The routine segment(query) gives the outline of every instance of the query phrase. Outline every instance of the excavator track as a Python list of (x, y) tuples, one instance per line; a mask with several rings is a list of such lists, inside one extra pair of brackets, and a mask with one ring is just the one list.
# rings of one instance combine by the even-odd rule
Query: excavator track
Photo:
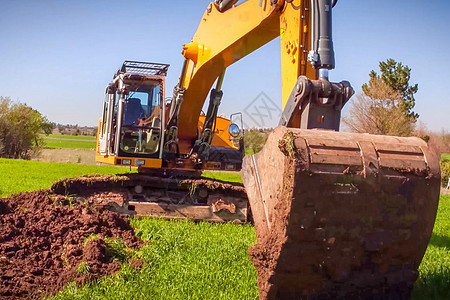
[(103, 175), (85, 176), (74, 178), (63, 179), (54, 183), (50, 189), (54, 193), (78, 198), (89, 202), (90, 197), (95, 197), (98, 203), (106, 204), (108, 209), (121, 213), (136, 216), (149, 216), (170, 219), (188, 219), (197, 221), (247, 223), (249, 213), (248, 202), (244, 188), (241, 184), (224, 182), (200, 177), (188, 178), (184, 175), (167, 177), (135, 173), (122, 175)]
[(261, 299), (408, 299), (418, 273), (417, 269), (422, 259), (431, 236), (438, 205), (440, 186), (440, 175), (438, 159), (421, 139), (357, 134), (320, 130), (307, 130), (278, 127), (270, 136), (263, 150), (256, 155), (244, 157), (242, 176), (251, 206), (257, 235), (258, 243), (249, 249), (249, 253), (258, 272), (258, 284)]

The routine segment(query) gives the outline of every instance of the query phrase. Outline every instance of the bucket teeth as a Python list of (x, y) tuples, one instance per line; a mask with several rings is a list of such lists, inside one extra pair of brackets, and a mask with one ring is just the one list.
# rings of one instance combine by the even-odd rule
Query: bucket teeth
[(398, 293), (400, 299), (408, 296), (417, 277), (417, 269), (424, 254), (431, 235), (437, 210), (440, 188), (439, 160), (422, 139), (333, 132), (335, 131), (291, 129), (278, 126), (270, 136), (263, 150), (256, 155), (244, 157), (242, 176), (252, 210), (258, 241), (249, 251), (258, 272), (258, 283), (261, 299), (300, 299), (305, 297), (332, 298), (364, 298), (368, 291), (377, 290), (382, 299), (391, 298)]

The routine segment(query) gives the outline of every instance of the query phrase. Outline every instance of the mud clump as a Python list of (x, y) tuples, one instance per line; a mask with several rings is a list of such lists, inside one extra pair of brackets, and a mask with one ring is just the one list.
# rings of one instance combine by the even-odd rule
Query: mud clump
[(106, 210), (103, 205), (95, 202), (97, 198), (90, 198), (85, 202), (52, 193), (46, 190), (18, 194), (0, 200), (0, 299), (38, 298), (56, 293), (64, 287), (69, 282), (85, 283), (119, 270), (122, 262), (117, 260), (109, 253), (104, 239), (119, 239), (129, 248), (137, 249), (142, 243), (135, 235), (126, 218), (117, 213)]

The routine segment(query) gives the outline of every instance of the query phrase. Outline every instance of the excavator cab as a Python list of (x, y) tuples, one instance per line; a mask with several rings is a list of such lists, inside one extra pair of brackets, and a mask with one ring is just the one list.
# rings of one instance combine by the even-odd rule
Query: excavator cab
[[(232, 125), (230, 120), (217, 114), (199, 115), (198, 120), (193, 121), (199, 135), (209, 129), (212, 134), (207, 140), (207, 146), (208, 158), (198, 163), (197, 154), (187, 152), (181, 147), (176, 147), (174, 152), (168, 150), (170, 142), (170, 128), (170, 112), (177, 106), (173, 102), (165, 103), (165, 78), (169, 65), (165, 64), (131, 61), (125, 61), (122, 66), (114, 76), (112, 81), (106, 88), (103, 106), (103, 114), (99, 122), (99, 129), (97, 142), (96, 161), (109, 164), (136, 166), (143, 172), (152, 172), (161, 168), (176, 169), (193, 172), (204, 169), (237, 171), (241, 169), (243, 153), (242, 136), (240, 129), (236, 124)], [(198, 136), (193, 139), (183, 141), (191, 148)], [(234, 119), (239, 120), (242, 128), (242, 116), (234, 113)], [(234, 132), (230, 134), (230, 126)]]
[(121, 139), (119, 151), (125, 154), (153, 154), (157, 152), (159, 147), (161, 133), (160, 96), (160, 86), (144, 86), (130, 93), (124, 104), (123, 115), (123, 123), (121, 131)]
[(103, 115), (100, 120), (98, 138), (97, 161), (122, 165), (161, 167), (162, 149), (161, 144), (163, 139), (165, 106), (164, 101), (164, 81), (169, 65), (165, 64), (125, 61), (114, 77), (112, 82), (107, 86), (103, 108)]

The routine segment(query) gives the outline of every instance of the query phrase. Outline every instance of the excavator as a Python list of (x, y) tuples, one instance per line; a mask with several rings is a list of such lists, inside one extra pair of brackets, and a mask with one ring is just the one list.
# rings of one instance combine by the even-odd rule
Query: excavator
[[(258, 286), (261, 299), (408, 299), (418, 274), (418, 268), (432, 233), (440, 190), (440, 175), (438, 158), (422, 139), (411, 137), (397, 137), (339, 132), (342, 108), (354, 93), (349, 81), (329, 82), (329, 73), (335, 66), (332, 36), (332, 12), (338, 0), (215, 0), (209, 4), (191, 41), (182, 47), (184, 61), (178, 83), (169, 102), (166, 98), (165, 80), (169, 64), (125, 61), (106, 89), (102, 115), (99, 122), (96, 155), (97, 162), (138, 168), (138, 173), (110, 178), (90, 179), (85, 189), (121, 191), (122, 198), (111, 206), (118, 211), (137, 216), (155, 216), (178, 219), (183, 218), (214, 222), (254, 223), (258, 242), (248, 250), (258, 273)], [(281, 44), (282, 112), (278, 127), (271, 133), (262, 151), (254, 155), (244, 155), (242, 115), (236, 114), (229, 119), (217, 115), (223, 98), (222, 84), (228, 67), (279, 36)], [(243, 185), (200, 177), (203, 170), (241, 171)], [(201, 111), (207, 98), (209, 100), (206, 112)]]

